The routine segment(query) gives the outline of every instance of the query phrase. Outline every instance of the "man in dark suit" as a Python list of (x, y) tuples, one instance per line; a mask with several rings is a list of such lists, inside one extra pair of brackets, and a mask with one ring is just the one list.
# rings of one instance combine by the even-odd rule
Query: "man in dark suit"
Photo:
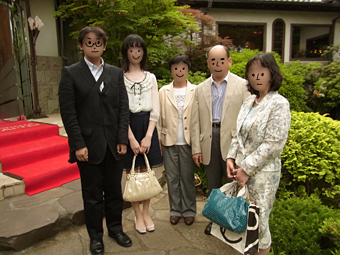
[[(91, 254), (104, 254), (102, 217), (104, 208), (109, 236), (115, 239), (120, 246), (128, 247), (132, 245), (132, 240), (122, 231), (122, 210), (123, 204), (121, 183), (124, 161), (128, 140), (128, 133), (129, 111), (128, 98), (124, 83), (122, 70), (118, 68), (104, 63), (101, 56), (106, 47), (107, 36), (102, 29), (94, 27), (84, 27), (79, 34), (78, 41), (80, 49), (84, 51), (84, 59), (70, 66), (63, 68), (59, 89), (59, 99), (61, 116), (67, 133), (70, 150), (70, 163), (77, 162), (80, 173), (86, 226), (90, 237), (90, 248)], [(92, 92), (92, 87), (96, 85)]]

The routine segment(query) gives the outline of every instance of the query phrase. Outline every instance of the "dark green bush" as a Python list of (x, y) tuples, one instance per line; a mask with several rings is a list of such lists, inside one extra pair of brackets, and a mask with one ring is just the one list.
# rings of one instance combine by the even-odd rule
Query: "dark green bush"
[(292, 194), (300, 196), (309, 196), (314, 193), (319, 194), (323, 202), (329, 204), (331, 203), (336, 206), (339, 202), (340, 192), (340, 122), (324, 116), (314, 113), (292, 112), (292, 117), (291, 126), (287, 142), (281, 157), (283, 162), (282, 173), (282, 177), (278, 194), (279, 197), (288, 197)]
[(315, 102), (315, 108), (314, 110), (319, 112), (322, 114), (326, 113), (330, 113), (331, 117), (335, 119), (340, 119), (340, 61), (330, 63), (326, 66), (321, 69), (321, 76), (319, 80), (315, 84), (316, 92), (313, 97)]
[(291, 110), (298, 111), (309, 112), (311, 108), (307, 107), (308, 97), (313, 95), (313, 83), (317, 80), (318, 76), (318, 70), (321, 64), (319, 63), (312, 63), (304, 64), (299, 61), (295, 61), (288, 63), (281, 66), (281, 71), (284, 77), (279, 93), (286, 97), (290, 104)]
[(269, 221), (272, 239), (272, 250), (271, 254), (276, 255), (284, 254), (289, 255), (331, 255), (335, 248), (334, 243), (327, 243), (325, 238), (319, 229), (323, 222), (325, 220), (332, 217), (336, 218), (340, 218), (340, 212), (321, 204), (321, 202), (317, 197), (301, 198), (294, 197), (286, 200), (276, 200)]
[(335, 218), (330, 218), (323, 221), (323, 224), (319, 230), (324, 236), (328, 238), (330, 242), (334, 243), (335, 246), (340, 249), (340, 219), (333, 217)]

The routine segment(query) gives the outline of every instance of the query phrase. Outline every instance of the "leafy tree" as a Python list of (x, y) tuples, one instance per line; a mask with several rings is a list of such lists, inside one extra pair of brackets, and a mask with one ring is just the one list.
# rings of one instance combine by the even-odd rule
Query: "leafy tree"
[(180, 10), (185, 16), (190, 16), (199, 23), (200, 29), (199, 31), (192, 29), (189, 32), (186, 36), (187, 42), (195, 42), (193, 43), (185, 43), (186, 49), (185, 53), (189, 58), (192, 65), (191, 69), (194, 73), (198, 71), (210, 74), (210, 72), (207, 66), (207, 58), (206, 54), (209, 48), (215, 45), (224, 45), (231, 49), (233, 48), (232, 40), (228, 38), (222, 38), (216, 35), (215, 28), (215, 19), (209, 15), (205, 14), (199, 10), (187, 8), (184, 8)]
[(70, 34), (75, 38), (78, 34), (78, 27), (87, 25), (92, 26), (99, 26), (103, 28), (108, 35), (107, 49), (104, 56), (105, 61), (114, 65), (121, 66), (121, 54), (120, 54), (122, 43), (125, 37), (130, 34), (138, 34), (145, 40), (148, 50), (150, 71), (154, 72), (158, 76), (162, 76), (166, 71), (166, 61), (175, 54), (181, 51), (178, 47), (184, 43), (190, 45), (191, 42), (185, 38), (189, 31), (198, 31), (197, 23), (191, 15), (185, 15), (181, 10), (188, 7), (179, 7), (174, 5), (175, 0), (137, 0), (133, 1), (117, 0), (108, 0), (104, 1), (90, 0), (66, 0), (63, 4), (59, 6), (53, 16), (72, 20), (71, 26), (79, 26)]

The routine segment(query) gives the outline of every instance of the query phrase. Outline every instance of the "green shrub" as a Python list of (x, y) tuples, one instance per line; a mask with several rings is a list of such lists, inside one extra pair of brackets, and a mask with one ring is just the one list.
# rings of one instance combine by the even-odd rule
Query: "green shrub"
[(194, 73), (190, 72), (189, 73), (189, 74), (187, 78), (191, 83), (197, 85), (201, 83), (208, 78), (206, 78), (206, 73), (205, 73), (198, 71)]
[(287, 255), (325, 255), (332, 254), (332, 250), (335, 250), (334, 244), (325, 242), (325, 239), (319, 229), (323, 222), (325, 220), (332, 217), (336, 218), (340, 218), (340, 212), (321, 204), (321, 200), (315, 197), (303, 198), (292, 197), (286, 200), (276, 200), (269, 221), (272, 239), (272, 250), (271, 254), (276, 255), (284, 254)]
[[(190, 71), (189, 70), (189, 74), (187, 78), (192, 84), (197, 85), (206, 80), (206, 73), (199, 72), (199, 71), (194, 73)], [(162, 86), (167, 85), (169, 84), (173, 81), (172, 78), (173, 77), (168, 77), (165, 79), (157, 79), (158, 87), (159, 88), (164, 87)]]
[(281, 197), (288, 197), (292, 194), (300, 196), (309, 196), (314, 193), (319, 194), (323, 202), (328, 203), (336, 203), (340, 196), (340, 122), (332, 119), (328, 117), (322, 116), (317, 113), (305, 113), (292, 111), (292, 117), (291, 126), (287, 142), (281, 157), (283, 163), (282, 172), (282, 176), (278, 196)]
[(298, 111), (309, 112), (310, 110), (307, 105), (308, 97), (313, 95), (313, 83), (317, 80), (318, 76), (318, 70), (321, 64), (319, 63), (312, 63), (304, 64), (299, 61), (295, 61), (288, 63), (281, 66), (281, 71), (284, 77), (281, 88), (279, 89), (279, 93), (286, 97), (290, 104), (291, 110)]
[(340, 248), (340, 219), (333, 217), (335, 218), (330, 218), (323, 221), (323, 225), (322, 226), (319, 230), (325, 237), (329, 238), (330, 241), (338, 248)]
[(336, 119), (340, 119), (340, 61), (330, 63), (326, 66), (321, 69), (321, 76), (319, 80), (315, 84), (316, 91), (316, 95), (314, 95), (315, 103), (315, 110), (322, 114), (326, 113), (330, 113), (332, 118)]

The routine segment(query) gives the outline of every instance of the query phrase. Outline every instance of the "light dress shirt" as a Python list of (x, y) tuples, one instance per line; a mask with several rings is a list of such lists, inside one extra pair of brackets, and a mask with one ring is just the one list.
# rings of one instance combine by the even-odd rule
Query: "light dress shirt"
[(158, 122), (159, 117), (160, 113), (159, 98), (157, 81), (155, 75), (149, 72), (145, 72), (145, 78), (141, 81), (132, 81), (128, 79), (126, 75), (124, 75), (124, 81), (128, 96), (129, 100), (129, 108), (132, 113), (137, 113), (143, 111), (150, 112), (150, 120)]
[[(94, 64), (89, 61), (84, 57), (84, 59), (90, 70), (92, 74), (96, 81), (98, 81), (98, 80), (101, 75), (103, 71), (104, 63), (104, 61), (101, 57), (101, 63), (99, 67), (99, 68)], [(104, 82), (102, 82), (99, 88), (101, 93), (104, 87)]]
[(175, 144), (178, 145), (186, 145), (187, 143), (185, 140), (184, 134), (183, 119), (183, 112), (185, 101), (186, 90), (187, 88), (185, 87), (183, 88), (173, 88), (174, 92), (174, 95), (177, 103), (178, 115), (178, 131), (177, 136), (178, 134), (177, 140)]
[(217, 85), (213, 79), (213, 76), (211, 76), (212, 84), (211, 88), (212, 104), (212, 121), (213, 123), (217, 123), (221, 122), (221, 116), (222, 116), (225, 93), (227, 86), (227, 81), (229, 73), (229, 70), (227, 75), (220, 84), (221, 85)]

